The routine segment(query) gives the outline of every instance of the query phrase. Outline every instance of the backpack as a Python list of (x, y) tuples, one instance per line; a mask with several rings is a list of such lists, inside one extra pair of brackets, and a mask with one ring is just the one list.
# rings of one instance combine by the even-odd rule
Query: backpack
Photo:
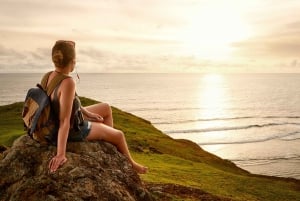
[(57, 115), (55, 115), (51, 102), (50, 96), (52, 93), (59, 85), (63, 80), (70, 77), (62, 74), (59, 74), (53, 78), (47, 87), (48, 78), (51, 72), (47, 72), (49, 73), (45, 74), (41, 82), (41, 84), (37, 84), (37, 87), (31, 88), (28, 91), (25, 100), (23, 108), (22, 117), (24, 124), (24, 129), (30, 137), (42, 144), (55, 144), (54, 140), (58, 133), (58, 125), (59, 121)]

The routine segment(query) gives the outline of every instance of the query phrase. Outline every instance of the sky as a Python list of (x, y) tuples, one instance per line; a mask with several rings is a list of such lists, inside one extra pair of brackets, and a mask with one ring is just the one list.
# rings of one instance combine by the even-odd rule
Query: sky
[(27, 72), (42, 72), (53, 69), (51, 58), (51, 49), (57, 39), (72, 40), (76, 42), (77, 66), (78, 72), (101, 73), (300, 73), (300, 0), (160, 0), (54, 0), (50, 1), (40, 0), (0, 0), (0, 73)]

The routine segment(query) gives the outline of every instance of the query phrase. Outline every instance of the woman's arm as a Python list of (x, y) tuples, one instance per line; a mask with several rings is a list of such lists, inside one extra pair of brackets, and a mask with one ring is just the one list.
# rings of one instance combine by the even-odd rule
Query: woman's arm
[(53, 157), (49, 164), (50, 173), (55, 171), (63, 164), (67, 161), (67, 159), (65, 155), (66, 151), (66, 147), (70, 125), (70, 121), (73, 103), (73, 101), (75, 93), (75, 84), (73, 79), (66, 79), (62, 81), (62, 82), (59, 89), (58, 94), (60, 110), (59, 117), (59, 126), (57, 142), (57, 153), (55, 157)]

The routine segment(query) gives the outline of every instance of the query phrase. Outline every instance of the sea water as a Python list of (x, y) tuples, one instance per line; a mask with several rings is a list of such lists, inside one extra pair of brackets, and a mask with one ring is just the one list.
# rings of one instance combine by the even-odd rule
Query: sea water
[[(80, 81), (74, 76), (77, 83), (77, 91), (79, 95), (102, 101), (151, 121), (153, 125), (168, 135), (177, 139), (182, 138), (192, 140), (204, 149), (225, 159), (229, 159), (239, 166), (253, 173), (284, 177), (300, 178), (300, 74), (80, 74)], [(23, 100), (28, 88), (33, 86), (40, 80), (41, 74), (0, 74), (0, 106)]]

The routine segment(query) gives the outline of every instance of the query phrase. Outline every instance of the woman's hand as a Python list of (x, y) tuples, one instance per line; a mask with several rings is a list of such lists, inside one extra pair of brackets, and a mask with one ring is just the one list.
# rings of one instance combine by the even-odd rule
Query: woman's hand
[(100, 115), (96, 113), (93, 113), (87, 110), (86, 108), (82, 107), (81, 106), (81, 110), (83, 114), (85, 119), (90, 121), (103, 123), (104, 122), (104, 118)]
[(89, 112), (87, 118), (88, 120), (96, 122), (100, 122), (103, 123), (104, 122), (104, 118), (102, 116), (95, 113), (93, 113)]
[(57, 155), (53, 157), (49, 163), (49, 167), (50, 173), (53, 173), (54, 172), (67, 161), (67, 158), (63, 155)]

